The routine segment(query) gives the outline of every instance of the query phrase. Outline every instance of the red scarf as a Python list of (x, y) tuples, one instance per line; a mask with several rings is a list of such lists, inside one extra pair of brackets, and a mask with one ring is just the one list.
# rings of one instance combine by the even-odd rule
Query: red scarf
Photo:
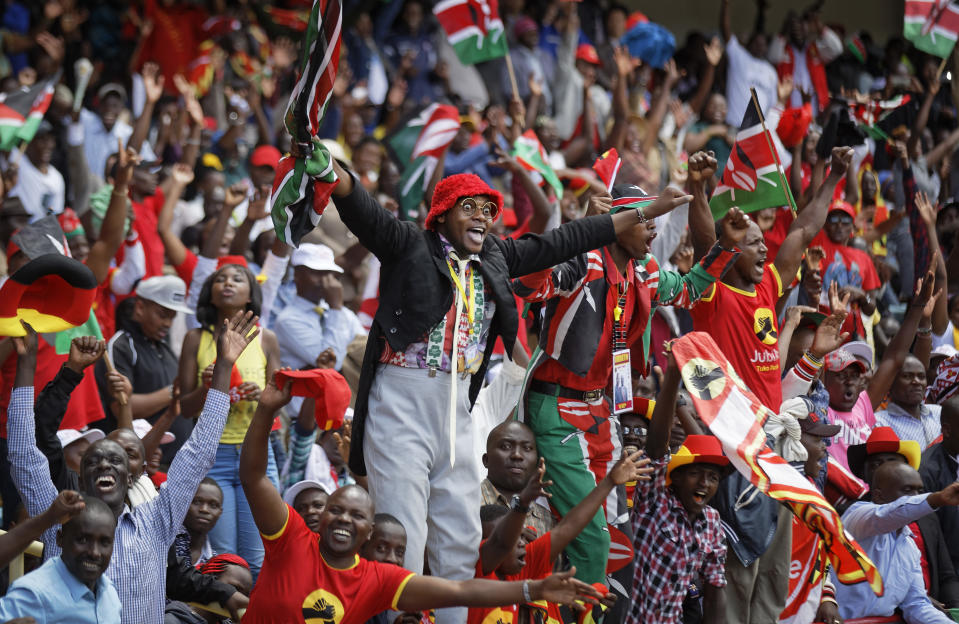
[[(807, 66), (817, 98), (818, 109), (821, 113), (825, 108), (829, 100), (829, 95), (824, 66), (815, 43), (807, 45), (805, 57)], [(777, 72), (781, 80), (785, 76), (793, 76), (795, 60), (792, 44), (786, 43), (785, 50), (787, 59), (777, 65)]]

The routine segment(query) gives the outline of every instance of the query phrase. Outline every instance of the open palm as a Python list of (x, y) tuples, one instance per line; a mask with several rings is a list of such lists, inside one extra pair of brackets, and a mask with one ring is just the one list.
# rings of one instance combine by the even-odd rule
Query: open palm
[(253, 341), (260, 331), (257, 325), (259, 317), (255, 315), (250, 310), (245, 313), (239, 312), (231, 319), (225, 321), (217, 339), (217, 361), (229, 362), (231, 366), (239, 357), (247, 346)]

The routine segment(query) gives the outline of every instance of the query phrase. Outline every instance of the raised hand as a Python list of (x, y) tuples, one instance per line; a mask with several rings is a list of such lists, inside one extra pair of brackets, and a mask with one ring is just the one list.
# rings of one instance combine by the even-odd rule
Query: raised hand
[(612, 207), (612, 197), (607, 193), (600, 194), (595, 194), (589, 199), (585, 216), (590, 216), (604, 214), (608, 214)]
[(935, 277), (931, 269), (917, 284), (915, 292), (915, 297), (912, 302), (912, 307), (925, 307), (927, 303), (931, 300), (935, 283)]
[(317, 368), (326, 369), (334, 368), (336, 361), (335, 351), (331, 348), (327, 348), (316, 357), (315, 364)]
[(122, 374), (114, 370), (107, 372), (106, 377), (110, 395), (122, 405), (126, 404), (127, 400), (132, 394), (132, 385), (129, 379)]
[(543, 92), (542, 84), (536, 79), (535, 75), (531, 73), (528, 79), (528, 83), (527, 83), (530, 93), (532, 97), (537, 97), (542, 96)]
[(943, 489), (928, 496), (928, 503), (934, 508), (945, 506), (954, 506), (959, 505), (959, 480), (947, 486)]
[(114, 182), (116, 189), (125, 188), (129, 185), (134, 167), (139, 164), (141, 160), (139, 154), (131, 148), (124, 148), (123, 144), (123, 140), (118, 138), (118, 153), (117, 172)]
[(828, 294), (831, 312), (847, 311), (852, 293), (849, 292), (848, 288), (844, 288), (841, 296), (840, 293), (837, 282), (833, 281), (829, 287)]
[(717, 170), (718, 164), (714, 152), (710, 151), (698, 151), (688, 158), (688, 163), (689, 181), (693, 184), (702, 186), (714, 176)]
[(146, 98), (149, 103), (156, 103), (162, 95), (163, 91), (164, 77), (159, 74), (159, 67), (156, 63), (148, 62), (143, 67), (141, 73), (143, 81)]
[(805, 260), (807, 268), (812, 271), (816, 271), (820, 270), (820, 265), (825, 256), (824, 249), (820, 246), (808, 247), (805, 253)]
[(794, 88), (793, 76), (790, 73), (779, 80), (777, 86), (777, 94), (778, 100), (782, 105), (786, 104)]
[(788, 307), (785, 312), (785, 319), (784, 326), (790, 326), (797, 327), (804, 313), (813, 313), (817, 311), (814, 307), (797, 305)]
[(350, 456), (352, 433), (352, 421), (345, 421), (339, 432), (332, 433), (341, 457), (345, 459)]
[(259, 394), (259, 405), (272, 413), (277, 411), (290, 402), (292, 396), (291, 392), (292, 386), (291, 380), (287, 380), (282, 390), (278, 387), (274, 378), (269, 380), (266, 386)]
[(337, 310), (342, 308), (344, 303), (344, 296), (342, 283), (336, 273), (332, 272), (328, 272), (321, 277), (321, 286), (323, 290), (323, 298), (332, 310)]
[(721, 222), (722, 231), (719, 242), (725, 249), (732, 249), (738, 246), (742, 241), (748, 229), (750, 221), (742, 211), (736, 207), (732, 207)]
[(71, 342), (67, 364), (75, 372), (79, 373), (102, 357), (106, 349), (106, 342), (93, 336), (83, 336), (74, 338)]
[(714, 36), (708, 44), (704, 44), (705, 57), (711, 66), (716, 67), (722, 59), (723, 53), (723, 46), (721, 40), (717, 37)]
[(172, 176), (175, 183), (184, 188), (194, 181), (194, 173), (192, 168), (188, 165), (184, 163), (177, 163), (173, 165), (172, 172)]
[(545, 459), (540, 458), (539, 465), (536, 473), (530, 479), (519, 494), (520, 500), (524, 507), (529, 507), (535, 500), (541, 496), (549, 498), (552, 496), (544, 489), (553, 485), (553, 481), (542, 481), (545, 474)]
[(270, 216), (269, 202), (272, 190), (271, 185), (260, 185), (254, 192), (253, 198), (250, 200), (247, 211), (247, 219), (255, 222)]
[(671, 187), (666, 187), (656, 200), (644, 208), (644, 213), (647, 219), (655, 218), (668, 213), (680, 206), (689, 203), (694, 197)]
[(12, 337), (13, 342), (19, 359), (27, 359), (31, 358), (35, 360), (38, 349), (38, 336), (34, 329), (27, 323), (21, 320), (21, 324), (25, 331), (25, 335), (21, 337)]
[(581, 611), (587, 610), (578, 600), (595, 606), (599, 601), (607, 599), (605, 595), (597, 591), (593, 586), (573, 578), (576, 569), (574, 565), (567, 571), (553, 574), (539, 581), (530, 581), (530, 592), (535, 600), (544, 600), (551, 603), (567, 605)]
[(613, 56), (618, 75), (622, 78), (628, 77), (639, 64), (639, 59), (634, 59), (629, 53), (625, 46), (616, 46), (613, 50)]
[(639, 450), (627, 456), (622, 457), (614, 466), (609, 474), (611, 481), (616, 485), (622, 485), (628, 482), (640, 480), (644, 480), (648, 481), (653, 470), (649, 465), (651, 461), (645, 455), (644, 450)]
[(848, 315), (846, 308), (835, 310), (831, 315), (824, 319), (817, 329), (809, 352), (818, 359), (822, 359), (827, 354), (839, 348), (845, 343), (849, 336), (849, 332), (841, 332), (841, 329)]
[(79, 514), (85, 507), (85, 503), (78, 492), (71, 490), (62, 490), (57, 496), (49, 508), (48, 511), (54, 519), (55, 524), (63, 524)]
[(223, 363), (231, 367), (236, 361), (245, 349), (255, 338), (260, 332), (257, 323), (260, 318), (251, 311), (239, 312), (231, 319), (225, 320), (217, 338), (217, 363)]
[(851, 147), (837, 146), (832, 149), (832, 155), (830, 167), (830, 175), (837, 177), (841, 177), (845, 174), (852, 162), (854, 151)]
[(225, 194), (224, 207), (232, 211), (235, 208), (243, 202), (247, 197), (247, 187), (246, 183), (241, 181), (234, 184), (226, 188)]
[(937, 213), (935, 208), (929, 200), (926, 194), (920, 191), (915, 194), (915, 204), (920, 214), (921, 218), (928, 228), (935, 228)]

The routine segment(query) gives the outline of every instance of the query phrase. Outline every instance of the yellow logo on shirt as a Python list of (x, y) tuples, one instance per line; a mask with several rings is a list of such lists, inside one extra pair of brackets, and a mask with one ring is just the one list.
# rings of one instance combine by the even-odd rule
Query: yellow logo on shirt
[(775, 317), (773, 311), (768, 308), (757, 308), (754, 314), (754, 332), (759, 340), (764, 344), (769, 345), (777, 344), (778, 336), (775, 325)]
[(308, 595), (304, 601), (302, 607), (302, 613), (306, 624), (339, 624), (343, 617), (344, 611), (341, 601), (334, 595), (322, 589), (317, 589)]
[(511, 610), (500, 608), (496, 608), (486, 615), (486, 616), (483, 620), (482, 624), (512, 624), (514, 620), (514, 615)]

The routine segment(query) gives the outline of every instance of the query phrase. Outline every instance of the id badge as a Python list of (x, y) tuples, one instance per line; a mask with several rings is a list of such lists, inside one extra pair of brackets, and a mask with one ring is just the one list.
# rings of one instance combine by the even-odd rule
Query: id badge
[(633, 411), (633, 397), (631, 376), (630, 353), (629, 349), (618, 350), (613, 352), (613, 398), (614, 408), (613, 412), (617, 414), (627, 412)]

